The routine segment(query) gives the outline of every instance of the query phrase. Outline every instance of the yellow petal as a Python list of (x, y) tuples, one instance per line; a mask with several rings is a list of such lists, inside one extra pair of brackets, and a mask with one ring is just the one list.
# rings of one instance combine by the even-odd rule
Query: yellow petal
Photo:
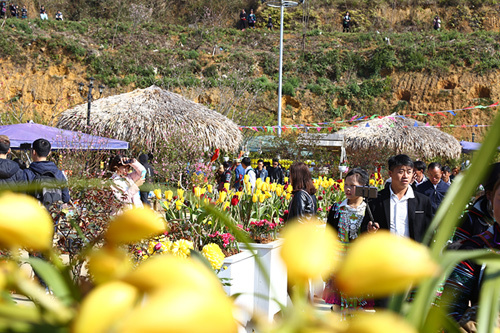
[(117, 247), (113, 247), (105, 246), (105, 247), (95, 250), (90, 254), (88, 261), (88, 267), (92, 277), (96, 283), (104, 283), (123, 276), (132, 270), (132, 263), (127, 251)]
[(284, 241), (281, 251), (281, 255), (287, 267), (289, 278), (296, 282), (305, 282), (309, 279), (315, 279), (319, 276), (323, 276), (332, 272), (338, 264), (339, 259), (337, 254), (341, 247), (336, 234), (333, 228), (318, 221), (312, 221), (304, 224), (296, 222), (287, 225), (282, 233)]
[(153, 333), (157, 332), (168, 333), (233, 333), (237, 332), (236, 322), (233, 317), (233, 306), (231, 300), (220, 290), (213, 290), (209, 289), (203, 290), (194, 290), (186, 286), (179, 288), (176, 285), (171, 288), (159, 290), (151, 295), (143, 306), (138, 308), (123, 321), (117, 332), (122, 333), (127, 333), (148, 332)]
[(0, 245), (4, 248), (10, 248), (19, 247), (42, 251), (51, 248), (53, 241), (53, 234), (54, 228), (52, 219), (48, 212), (37, 200), (30, 196), (12, 193), (5, 193), (0, 198)]
[(108, 241), (115, 244), (121, 244), (134, 243), (154, 235), (157, 235), (167, 230), (165, 220), (151, 209), (147, 208), (133, 208), (124, 212), (111, 221), (105, 236)]
[(169, 255), (155, 256), (140, 264), (137, 269), (123, 278), (123, 280), (135, 286), (141, 290), (148, 291), (154, 290), (170, 286), (181, 287), (185, 286), (195, 290), (204, 290), (213, 288), (223, 290), (220, 282), (214, 273), (202, 264), (189, 259), (185, 259)]
[(82, 305), (73, 327), (72, 333), (83, 333), (94, 332), (92, 333), (108, 332), (110, 327), (119, 320), (131, 310), (139, 294), (136, 288), (123, 282), (115, 281), (97, 287), (83, 300)]
[(431, 258), (427, 247), (408, 238), (396, 236), (385, 230), (380, 230), (373, 234), (365, 234), (359, 237), (351, 246), (336, 276), (336, 283), (341, 290), (351, 296), (361, 296), (369, 294), (378, 297), (385, 296), (407, 290), (410, 286), (418, 284), (423, 279), (433, 276), (439, 272), (439, 267)]
[(377, 310), (376, 313), (359, 312), (355, 312), (349, 322), (349, 326), (346, 333), (417, 333), (417, 330), (413, 327), (401, 317), (398, 315), (388, 311), (383, 311)]

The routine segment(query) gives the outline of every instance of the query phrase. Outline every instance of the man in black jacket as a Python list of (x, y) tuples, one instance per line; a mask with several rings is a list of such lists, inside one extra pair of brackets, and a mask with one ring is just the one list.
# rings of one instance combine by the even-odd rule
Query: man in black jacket
[(279, 159), (275, 158), (273, 158), (273, 164), (271, 169), (269, 173), (269, 175), (271, 183), (277, 183), (283, 185), (284, 185), (284, 175), (283, 170), (279, 162)]
[[(33, 161), (30, 165), (28, 169), (23, 170), (27, 181), (31, 183), (41, 176), (49, 176), (59, 183), (66, 184), (68, 180), (61, 170), (58, 169), (54, 162), (46, 160), (51, 150), (51, 145), (48, 140), (41, 138), (34, 141), (32, 145), (32, 157)], [(68, 203), (70, 200), (69, 189), (64, 185), (61, 189), (61, 199), (64, 203)]]
[(23, 171), (20, 169), (19, 164), (7, 158), (7, 155), (11, 152), (10, 145), (10, 139), (4, 135), (0, 135), (0, 187), (7, 187), (11, 188), (16, 186), (14, 183), (18, 183), (24, 181), (24, 176)]
[(367, 210), (361, 226), (361, 231), (371, 233), (375, 232), (380, 228), (389, 230), (393, 233), (404, 237), (408, 237), (418, 242), (422, 242), (425, 234), (432, 220), (432, 207), (429, 198), (422, 194), (414, 191), (409, 185), (413, 176), (413, 161), (406, 155), (397, 155), (389, 159), (389, 175), (392, 179), (391, 185), (379, 192), (377, 198), (369, 202), (369, 206), (372, 212), (375, 221), (371, 221)]
[(442, 181), (442, 167), (438, 162), (434, 162), (428, 165), (428, 175), (429, 181), (422, 184), (417, 187), (417, 191), (427, 196), (430, 200), (432, 205), (433, 211), (433, 215), (435, 214), (449, 187), (449, 185)]

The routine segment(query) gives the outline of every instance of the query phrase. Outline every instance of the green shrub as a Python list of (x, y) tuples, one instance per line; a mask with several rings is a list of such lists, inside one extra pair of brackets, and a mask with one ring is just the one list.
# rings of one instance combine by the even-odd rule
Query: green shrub
[(272, 91), (276, 92), (277, 90), (278, 85), (274, 82), (270, 81), (267, 76), (262, 76), (258, 78), (254, 80), (253, 80), (251, 85), (253, 90), (255, 91), (259, 90), (264, 91)]
[(217, 66), (215, 65), (211, 65), (207, 67), (202, 72), (204, 76), (208, 78), (212, 78), (217, 77), (218, 72), (217, 70)]
[(295, 88), (296, 88), (289, 80), (282, 85), (282, 94), (284, 95), (295, 96)]
[(199, 53), (195, 50), (189, 50), (188, 52), (187, 50), (186, 57), (188, 59), (198, 59), (199, 57)]

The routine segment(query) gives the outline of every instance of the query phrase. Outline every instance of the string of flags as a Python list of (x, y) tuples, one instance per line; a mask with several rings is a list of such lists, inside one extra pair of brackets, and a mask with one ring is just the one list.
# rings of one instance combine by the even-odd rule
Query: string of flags
[[(383, 116), (376, 114), (369, 116), (362, 116), (356, 115), (348, 119), (328, 122), (301, 124), (285, 125), (281, 126), (282, 131), (292, 130), (290, 131), (303, 130), (308, 131), (315, 128), (318, 132), (325, 129), (331, 132), (334, 128), (332, 125), (343, 124), (352, 124), (356, 122), (364, 121), (368, 120), (388, 118), (396, 122), (396, 118), (416, 118), (422, 116), (431, 116), (439, 115), (447, 117), (447, 115), (456, 116), (456, 112), (475, 109), (483, 109), (497, 107), (499, 102), (486, 106), (480, 105), (451, 110), (429, 112), (423, 113), (420, 112), (412, 114), (400, 115), (393, 115)], [(422, 125), (415, 121), (413, 126), (402, 126), (405, 127), (426, 127), (449, 128), (488, 127), (492, 125), (482, 124), (466, 124), (456, 125), (452, 124), (446, 125), (442, 125), (440, 122), (435, 125), (430, 125), (428, 121)], [(239, 126), (239, 130), (248, 129), (259, 132), (261, 130), (265, 132), (275, 133), (273, 132), (280, 127), (276, 126)], [(363, 127), (372, 127), (368, 121)], [(387, 127), (395, 127), (394, 123), (390, 123)], [(348, 126), (343, 126), (339, 128), (344, 130)], [(377, 125), (377, 127), (383, 127), (383, 125)], [(352, 127), (359, 127), (357, 124)]]

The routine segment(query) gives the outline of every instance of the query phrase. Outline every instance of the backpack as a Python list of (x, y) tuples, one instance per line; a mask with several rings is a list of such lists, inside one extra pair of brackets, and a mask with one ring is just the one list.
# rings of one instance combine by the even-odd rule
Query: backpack
[(52, 172), (48, 171), (44, 173), (35, 173), (35, 177), (33, 180), (33, 184), (37, 186), (34, 192), (34, 197), (41, 202), (44, 206), (48, 208), (52, 204), (58, 201), (62, 201), (62, 192), (61, 188), (55, 187), (57, 182), (56, 176)]

